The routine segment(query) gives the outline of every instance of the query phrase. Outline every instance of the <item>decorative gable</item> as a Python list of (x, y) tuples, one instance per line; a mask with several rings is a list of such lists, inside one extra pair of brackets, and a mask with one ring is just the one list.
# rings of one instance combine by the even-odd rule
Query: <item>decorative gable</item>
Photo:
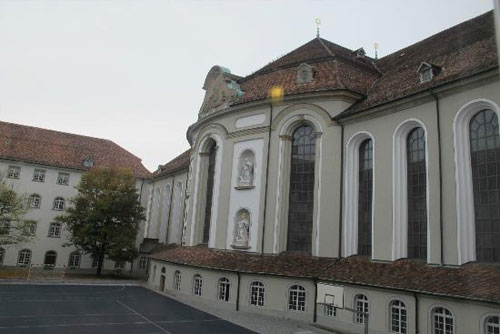
[(314, 78), (313, 77), (314, 74), (313, 67), (307, 64), (307, 63), (303, 63), (297, 68), (297, 72), (296, 83), (299, 84), (303, 84), (313, 82)]
[(203, 89), (206, 90), (205, 97), (199, 113), (199, 117), (224, 109), (229, 107), (231, 103), (242, 97), (243, 93), (237, 81), (240, 77), (233, 75), (229, 69), (216, 65), (211, 68), (204, 82)]

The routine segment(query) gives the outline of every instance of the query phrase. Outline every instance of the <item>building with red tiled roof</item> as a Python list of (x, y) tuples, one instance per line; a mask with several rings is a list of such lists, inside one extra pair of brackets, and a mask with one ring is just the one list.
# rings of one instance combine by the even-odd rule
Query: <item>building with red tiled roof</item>
[[(34, 238), (29, 242), (4, 248), (0, 247), (0, 265), (9, 266), (41, 265), (50, 264), (84, 270), (93, 268), (93, 262), (89, 255), (78, 253), (74, 247), (67, 247), (66, 229), (54, 220), (68, 204), (71, 198), (78, 194), (75, 188), (84, 172), (95, 167), (116, 167), (130, 170), (137, 179), (137, 187), (141, 202), (146, 206), (148, 185), (153, 175), (142, 164), (141, 159), (109, 140), (79, 135), (0, 121), (0, 171), (4, 180), (18, 191), (27, 195), (30, 202), (30, 209), (26, 215), (26, 219), (33, 219), (36, 223), (32, 231)], [(111, 261), (105, 261), (105, 269), (114, 270), (116, 265)], [(137, 246), (142, 242), (142, 232), (137, 237)]]
[[(152, 288), (237, 310), (305, 320), (341, 333), (470, 333), (491, 334), (500, 331), (500, 141), (500, 82), (494, 16), (490, 11), (379, 59), (368, 57), (362, 49), (349, 50), (319, 36), (244, 78), (216, 65), (207, 74), (203, 87), (206, 91), (197, 122), (186, 131), (192, 149), (156, 171), (155, 195), (151, 197), (147, 236), (156, 243), (145, 248), (150, 258), (148, 283)], [(171, 200), (173, 177), (179, 185), (175, 203)]]

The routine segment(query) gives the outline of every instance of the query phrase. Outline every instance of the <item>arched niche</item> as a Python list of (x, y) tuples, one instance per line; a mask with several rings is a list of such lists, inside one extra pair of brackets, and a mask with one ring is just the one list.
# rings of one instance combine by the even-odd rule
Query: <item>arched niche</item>
[(250, 248), (250, 237), (251, 217), (250, 212), (246, 209), (240, 209), (236, 214), (234, 218), (233, 225), (233, 236), (232, 247), (238, 249), (246, 249)]
[(255, 175), (255, 155), (253, 151), (249, 150), (244, 150), (240, 156), (238, 162), (238, 170), (236, 183), (237, 185), (236, 189), (241, 189), (239, 190), (247, 189), (251, 189), (255, 187), (254, 183)]

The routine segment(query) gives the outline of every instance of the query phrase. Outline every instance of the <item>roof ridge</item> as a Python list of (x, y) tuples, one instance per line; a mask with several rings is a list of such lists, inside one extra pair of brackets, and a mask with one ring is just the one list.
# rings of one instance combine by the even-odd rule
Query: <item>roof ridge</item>
[(111, 140), (103, 138), (90, 136), (86, 135), (77, 134), (63, 131), (50, 129), (34, 126), (16, 123), (4, 121), (0, 121), (0, 125), (2, 123), (9, 125), (12, 125), (18, 127), (24, 128), (28, 128), (50, 132), (66, 135), (74, 137), (82, 137), (96, 140), (95, 139), (109, 142), (113, 142)]

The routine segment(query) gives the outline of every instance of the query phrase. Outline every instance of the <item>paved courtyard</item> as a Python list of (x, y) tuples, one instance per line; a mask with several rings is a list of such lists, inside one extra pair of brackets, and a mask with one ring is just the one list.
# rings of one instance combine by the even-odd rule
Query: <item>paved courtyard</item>
[(7, 284), (0, 286), (0, 333), (9, 333), (13, 334), (22, 333), (30, 334), (35, 333), (69, 333), (73, 334), (88, 333), (133, 333), (137, 334), (170, 333), (174, 334), (181, 333), (185, 334), (196, 333), (255, 333), (251, 331), (224, 320), (138, 286), (37, 285)]

